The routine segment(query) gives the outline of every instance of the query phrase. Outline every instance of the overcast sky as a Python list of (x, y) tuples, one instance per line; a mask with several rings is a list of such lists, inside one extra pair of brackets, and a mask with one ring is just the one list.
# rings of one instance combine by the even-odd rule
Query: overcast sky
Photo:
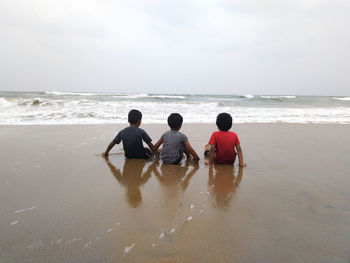
[(234, 0), (230, 1), (180, 0), (143, 1), (87, 0), (0, 0), (0, 90), (12, 90), (90, 91), (136, 93), (164, 93), (271, 94), (350, 95), (350, 1), (332, 0)]

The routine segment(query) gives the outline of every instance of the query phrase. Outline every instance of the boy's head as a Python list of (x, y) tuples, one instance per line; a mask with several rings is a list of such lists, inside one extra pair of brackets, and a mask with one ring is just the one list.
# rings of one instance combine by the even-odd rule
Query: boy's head
[(216, 123), (216, 124), (219, 130), (222, 131), (228, 131), (232, 126), (232, 118), (230, 114), (226, 113), (221, 113), (217, 116)]
[(142, 117), (142, 113), (139, 111), (135, 109), (131, 110), (128, 114), (128, 122), (131, 124), (138, 124), (138, 122), (141, 122)]
[(183, 121), (183, 120), (182, 116), (178, 113), (174, 113), (170, 114), (167, 121), (168, 121), (168, 124), (171, 129), (178, 130), (181, 128)]

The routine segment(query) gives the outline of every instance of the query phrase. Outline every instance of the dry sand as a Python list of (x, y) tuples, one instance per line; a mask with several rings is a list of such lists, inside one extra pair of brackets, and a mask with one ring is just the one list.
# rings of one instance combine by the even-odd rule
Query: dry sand
[[(247, 167), (239, 170), (237, 166), (216, 166), (211, 169), (201, 159), (198, 165), (184, 162), (182, 166), (164, 165), (156, 161), (124, 160), (120, 145), (114, 148), (108, 162), (99, 155), (123, 125), (47, 126), (0, 126), (0, 172), (0, 262), (247, 262), (350, 262), (350, 125), (245, 124), (233, 126), (240, 139)], [(203, 157), (202, 150), (216, 126), (209, 124), (185, 125), (182, 130), (188, 137), (195, 150)], [(166, 125), (141, 125), (155, 141), (168, 129)]]

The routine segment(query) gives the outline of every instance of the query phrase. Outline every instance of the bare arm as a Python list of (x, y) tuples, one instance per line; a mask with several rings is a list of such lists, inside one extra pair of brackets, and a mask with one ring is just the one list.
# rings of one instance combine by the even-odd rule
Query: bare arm
[(240, 144), (236, 145), (236, 148), (239, 160), (239, 166), (242, 167), (246, 167), (246, 163), (244, 163), (242, 150), (240, 145), (238, 145)]
[(154, 146), (155, 151), (157, 151), (160, 146), (163, 142), (163, 140), (161, 137)]
[(152, 153), (155, 154), (157, 150), (154, 146), (152, 142), (150, 142), (146, 144), (149, 146), (149, 147)]
[(102, 152), (102, 156), (105, 157), (107, 157), (108, 159), (108, 155), (111, 149), (114, 147), (115, 143), (113, 140), (107, 147), (107, 148), (103, 154)]
[(194, 150), (191, 146), (188, 140), (185, 143), (185, 148), (193, 157), (195, 162), (196, 161), (198, 162), (200, 159), (196, 152)]
[(212, 165), (213, 164), (213, 160), (216, 149), (217, 148), (213, 145), (210, 145), (209, 158), (209, 165)]

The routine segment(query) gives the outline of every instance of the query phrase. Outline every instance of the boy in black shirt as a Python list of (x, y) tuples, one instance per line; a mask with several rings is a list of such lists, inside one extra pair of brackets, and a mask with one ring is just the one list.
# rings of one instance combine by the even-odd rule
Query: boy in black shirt
[(141, 159), (145, 159), (149, 157), (151, 153), (149, 149), (144, 147), (142, 141), (145, 141), (150, 148), (153, 153), (154, 149), (155, 151), (154, 146), (151, 142), (152, 140), (144, 130), (139, 128), (141, 124), (142, 117), (142, 113), (139, 111), (134, 109), (129, 112), (128, 117), (128, 121), (130, 124), (130, 126), (120, 131), (114, 139), (108, 146), (106, 150), (101, 156), (108, 158), (109, 151), (113, 148), (115, 144), (119, 144), (122, 140), (125, 153), (125, 157), (128, 159), (130, 158)]

